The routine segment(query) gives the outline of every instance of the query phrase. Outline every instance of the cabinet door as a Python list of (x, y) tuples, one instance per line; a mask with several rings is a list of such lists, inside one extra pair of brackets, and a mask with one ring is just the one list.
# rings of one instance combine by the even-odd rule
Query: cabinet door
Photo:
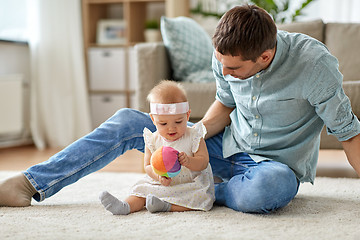
[(94, 128), (98, 127), (99, 125), (105, 121), (114, 114), (118, 110), (127, 106), (127, 98), (125, 94), (92, 94), (90, 97), (91, 110), (92, 126)]
[(126, 90), (126, 48), (89, 48), (89, 70), (90, 86), (90, 90), (113, 90)]

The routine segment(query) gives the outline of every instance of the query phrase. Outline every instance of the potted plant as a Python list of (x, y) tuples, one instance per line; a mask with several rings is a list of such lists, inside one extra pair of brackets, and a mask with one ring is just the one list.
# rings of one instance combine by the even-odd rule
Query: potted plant
[(196, 7), (192, 8), (191, 11), (192, 14), (198, 14), (207, 17), (214, 17), (219, 19), (225, 13), (218, 9), (229, 9), (233, 6), (242, 4), (248, 2), (256, 5), (264, 9), (272, 15), (276, 23), (294, 22), (297, 18), (303, 14), (303, 9), (307, 7), (313, 0), (302, 0), (300, 6), (298, 6), (294, 9), (290, 8), (290, 4), (295, 1), (289, 0), (252, 0), (248, 1), (242, 0), (212, 0), (213, 5), (207, 4), (203, 5), (209, 0), (198, 0)]
[(160, 35), (159, 27), (159, 23), (158, 21), (154, 19), (150, 19), (145, 22), (145, 29), (144, 33), (145, 41), (148, 42), (156, 42), (160, 41), (161, 33)]

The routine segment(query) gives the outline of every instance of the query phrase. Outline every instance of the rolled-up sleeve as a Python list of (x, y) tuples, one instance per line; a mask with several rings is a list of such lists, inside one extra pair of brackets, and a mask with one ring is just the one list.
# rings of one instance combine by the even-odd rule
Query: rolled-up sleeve
[(319, 116), (324, 122), (326, 126), (328, 134), (334, 135), (340, 141), (345, 141), (359, 134), (360, 132), (360, 122), (352, 110), (349, 98), (345, 94), (342, 87), (342, 75), (336, 66), (338, 63), (336, 57), (324, 57), (319, 61), (314, 70), (315, 75), (313, 79), (314, 83), (310, 84), (312, 91), (308, 88), (310, 93), (308, 97), (309, 102), (315, 107), (315, 110)]

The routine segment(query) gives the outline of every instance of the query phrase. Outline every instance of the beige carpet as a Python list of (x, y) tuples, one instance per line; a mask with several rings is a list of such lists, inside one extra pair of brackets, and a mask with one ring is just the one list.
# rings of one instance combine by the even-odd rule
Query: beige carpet
[[(160, 213), (151, 215), (146, 210), (126, 216), (114, 216), (103, 209), (98, 200), (99, 191), (106, 190), (121, 198), (125, 197), (131, 185), (140, 178), (142, 174), (118, 173), (95, 173), (64, 189), (56, 195), (40, 203), (33, 202), (33, 206), (26, 208), (0, 208), (0, 239), (143, 239), (292, 239), (360, 239), (360, 179), (317, 178), (314, 187), (310, 184), (302, 184), (298, 196), (285, 208), (269, 215), (251, 214), (240, 213), (224, 207), (215, 206), (210, 212)], [(12, 172), (0, 172), (0, 180), (15, 173)]]

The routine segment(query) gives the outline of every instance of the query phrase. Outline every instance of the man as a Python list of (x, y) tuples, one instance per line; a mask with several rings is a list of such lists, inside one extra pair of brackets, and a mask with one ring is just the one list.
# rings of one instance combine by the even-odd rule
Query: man
[[(255, 6), (246, 5), (241, 7), (236, 7), (227, 12), (220, 21), (213, 38), (215, 53), (213, 59), (213, 69), (217, 84), (217, 94), (215, 103), (210, 108), (203, 120), (210, 137), (226, 127), (223, 137), (223, 153), (225, 158), (246, 152), (257, 164), (257, 168), (247, 168), (238, 178), (232, 177), (229, 182), (217, 185), (216, 200), (237, 210), (249, 212), (258, 212), (257, 201), (263, 200), (263, 212), (284, 206), (296, 193), (292, 175), (285, 176), (278, 171), (273, 170), (271, 165), (280, 162), (287, 166), (281, 173), (291, 170), (301, 182), (314, 180), (318, 155), (320, 134), (325, 122), (329, 131), (341, 141), (351, 164), (359, 174), (360, 127), (359, 121), (351, 110), (350, 102), (342, 90), (342, 76), (338, 69), (338, 62), (321, 43), (305, 35), (277, 32), (276, 27), (270, 16), (263, 10)], [(216, 165), (212, 163), (214, 175), (218, 175)], [(237, 164), (244, 164), (240, 157)], [(246, 196), (256, 193), (255, 197)], [(256, 203), (248, 207), (247, 203)], [(270, 178), (285, 178), (274, 180)], [(242, 197), (245, 202), (240, 202)]]
[[(342, 142), (349, 161), (356, 171), (360, 175), (360, 122), (351, 110), (350, 103), (342, 89), (342, 78), (336, 58), (331, 55), (323, 44), (305, 35), (277, 31), (275, 24), (267, 12), (251, 4), (232, 8), (220, 20), (213, 38), (215, 50), (213, 58), (213, 69), (217, 85), (216, 99), (202, 120), (208, 131), (206, 142), (213, 171), (220, 181), (215, 187), (216, 202), (238, 211), (246, 212), (267, 213), (285, 206), (295, 197), (300, 182), (313, 182), (315, 176), (321, 130), (325, 123), (329, 132), (337, 137)], [(51, 196), (64, 187), (76, 181), (80, 178), (101, 168), (129, 149), (144, 150), (142, 131), (144, 127), (155, 130), (148, 115), (131, 109), (122, 109), (91, 133), (75, 142), (45, 162), (34, 166), (19, 175), (5, 181), (0, 186), (0, 206), (28, 206), (32, 196), (39, 201)]]

